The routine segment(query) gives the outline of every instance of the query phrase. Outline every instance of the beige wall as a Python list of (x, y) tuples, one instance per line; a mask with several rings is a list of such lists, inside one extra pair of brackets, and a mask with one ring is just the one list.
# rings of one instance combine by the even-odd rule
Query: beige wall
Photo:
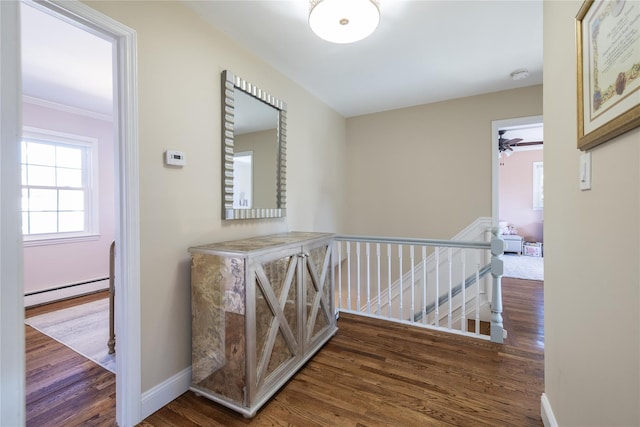
[(576, 78), (574, 21), (582, 1), (544, 1), (544, 18), (545, 240), (545, 390), (559, 426), (640, 426), (640, 382), (639, 378), (640, 350), (639, 288), (640, 234), (640, 129), (636, 129), (592, 150), (592, 190), (583, 192), (578, 189), (579, 152), (576, 148)]
[[(228, 41), (179, 4), (168, 2), (90, 2), (91, 6), (138, 31), (139, 66), (142, 335), (142, 389), (147, 390), (190, 365), (189, 246), (292, 229), (422, 237), (449, 237), (479, 216), (491, 215), (491, 120), (542, 114), (542, 87), (526, 88), (353, 118), (347, 121), (242, 49), (225, 47)], [(545, 153), (545, 341), (545, 388), (560, 426), (639, 425), (639, 299), (640, 223), (639, 129), (593, 151), (593, 190), (578, 192), (578, 152), (575, 148), (575, 85), (574, 68), (574, 18), (582, 1), (544, 2), (545, 33)], [(226, 223), (220, 219), (219, 74), (225, 67), (288, 102), (288, 219)], [(162, 165), (162, 152), (169, 147), (185, 151), (188, 165), (181, 169), (168, 169)], [(345, 205), (351, 212), (343, 228), (341, 221)], [(345, 129), (349, 143), (345, 149)]]
[[(138, 40), (139, 130), (141, 243), (142, 391), (148, 390), (191, 365), (189, 247), (206, 243), (293, 230), (342, 232), (342, 218), (345, 145), (345, 120), (308, 93), (207, 25), (179, 2), (87, 2), (90, 6), (137, 31)], [(220, 75), (223, 69), (229, 69), (288, 104), (287, 196), (287, 219), (243, 221), (227, 222), (221, 220), (220, 179)], [(168, 148), (185, 151), (187, 165), (179, 170), (163, 166), (162, 152)]]
[(479, 217), (492, 215), (491, 194), (492, 156), (492, 121), (512, 118), (542, 115), (542, 86), (534, 86), (525, 88), (494, 93), (356, 117), (347, 120), (347, 210), (349, 214), (346, 220), (347, 233), (353, 234), (432, 238), (450, 238)]

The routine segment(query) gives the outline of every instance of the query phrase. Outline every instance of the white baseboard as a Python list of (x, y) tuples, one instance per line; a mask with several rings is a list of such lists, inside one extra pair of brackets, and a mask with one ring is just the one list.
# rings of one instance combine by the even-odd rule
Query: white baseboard
[(141, 403), (141, 419), (143, 420), (187, 391), (188, 391), (191, 384), (191, 367), (189, 367), (171, 377), (142, 394)]
[(556, 420), (550, 403), (545, 393), (542, 393), (541, 400), (541, 416), (543, 423), (545, 427), (558, 427), (558, 424)]

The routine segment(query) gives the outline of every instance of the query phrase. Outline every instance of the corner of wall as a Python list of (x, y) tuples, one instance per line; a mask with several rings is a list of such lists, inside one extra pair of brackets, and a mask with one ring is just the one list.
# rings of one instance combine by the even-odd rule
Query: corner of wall
[(550, 403), (545, 393), (543, 393), (541, 397), (541, 416), (543, 423), (545, 427), (558, 427), (558, 424), (556, 420)]
[(160, 409), (187, 391), (188, 391), (191, 383), (191, 367), (188, 367), (142, 394), (141, 399), (141, 421)]

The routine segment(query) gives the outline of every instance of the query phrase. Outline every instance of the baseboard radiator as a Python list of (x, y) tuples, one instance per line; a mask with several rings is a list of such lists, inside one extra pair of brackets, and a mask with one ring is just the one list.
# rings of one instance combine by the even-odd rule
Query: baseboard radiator
[(66, 284), (30, 292), (24, 293), (24, 302), (25, 308), (67, 299), (100, 291), (109, 289), (109, 277), (103, 277), (74, 283)]

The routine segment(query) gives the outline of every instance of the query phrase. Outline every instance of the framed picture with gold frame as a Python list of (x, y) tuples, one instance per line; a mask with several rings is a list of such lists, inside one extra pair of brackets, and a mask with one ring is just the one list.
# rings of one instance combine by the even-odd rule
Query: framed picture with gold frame
[(640, 126), (640, 2), (633, 0), (585, 0), (576, 17), (577, 67), (578, 149), (588, 150), (613, 138)]

